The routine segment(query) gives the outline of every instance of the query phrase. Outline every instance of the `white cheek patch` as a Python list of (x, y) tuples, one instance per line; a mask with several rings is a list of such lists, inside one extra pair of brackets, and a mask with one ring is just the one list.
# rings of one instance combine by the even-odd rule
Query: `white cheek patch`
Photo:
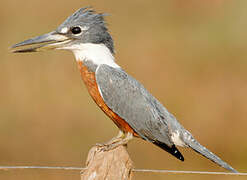
[[(64, 27), (61, 29), (61, 33), (65, 34), (68, 33), (69, 29), (68, 27)], [(82, 26), (77, 26), (81, 28), (81, 31), (85, 31), (89, 29), (90, 28), (86, 26), (80, 27)], [(80, 32), (79, 36), (81, 34)], [(76, 26), (75, 25), (75, 27), (76, 27)]]
[(68, 32), (69, 28), (67, 27), (65, 27), (61, 29), (61, 33), (65, 34), (66, 33)]
[(80, 28), (82, 29), (80, 30), (85, 31), (89, 29), (89, 27), (85, 26), (84, 26)]

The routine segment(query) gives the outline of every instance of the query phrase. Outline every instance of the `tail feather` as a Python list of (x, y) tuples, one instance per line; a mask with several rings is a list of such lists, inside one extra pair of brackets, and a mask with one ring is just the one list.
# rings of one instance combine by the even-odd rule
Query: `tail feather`
[(217, 156), (210, 151), (205, 147), (203, 146), (191, 136), (190, 138), (184, 138), (184, 140), (185, 144), (191, 148), (198, 153), (202, 155), (215, 163), (230, 171), (234, 173), (238, 173), (238, 171), (237, 171), (225, 162), (222, 160)]

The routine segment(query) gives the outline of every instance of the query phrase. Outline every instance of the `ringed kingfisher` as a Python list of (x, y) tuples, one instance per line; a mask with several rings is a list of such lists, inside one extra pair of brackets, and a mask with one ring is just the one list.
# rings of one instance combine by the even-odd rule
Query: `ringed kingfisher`
[(143, 85), (123, 70), (119, 65), (115, 63), (113, 39), (109, 33), (104, 19), (105, 13), (97, 13), (90, 8), (85, 7), (78, 10), (68, 18), (52, 32), (23, 41), (12, 46), (16, 50), (12, 51), (16, 53), (35, 52), (54, 49), (70, 50), (74, 53), (82, 79), (86, 86), (89, 93), (95, 102), (108, 117), (117, 125), (120, 130), (119, 134), (114, 138), (104, 145), (106, 151), (127, 143), (132, 137), (137, 137), (150, 142), (156, 145), (174, 156), (179, 160), (184, 161), (184, 157), (175, 146), (188, 147), (226, 169), (237, 174), (237, 171), (206, 148), (199, 143), (177, 120), (160, 102), (145, 89)]

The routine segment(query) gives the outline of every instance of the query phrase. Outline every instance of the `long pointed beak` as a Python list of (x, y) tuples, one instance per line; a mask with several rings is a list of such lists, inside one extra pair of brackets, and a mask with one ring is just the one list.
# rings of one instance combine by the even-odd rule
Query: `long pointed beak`
[(52, 32), (39, 36), (32, 38), (16, 44), (11, 47), (12, 49), (22, 47), (28, 46), (28, 47), (15, 50), (12, 51), (15, 53), (34, 52), (42, 51), (51, 49), (55, 49), (59, 48), (63, 46), (67, 43), (71, 41), (71, 39), (66, 36), (62, 34), (57, 33), (56, 31), (52, 31)]

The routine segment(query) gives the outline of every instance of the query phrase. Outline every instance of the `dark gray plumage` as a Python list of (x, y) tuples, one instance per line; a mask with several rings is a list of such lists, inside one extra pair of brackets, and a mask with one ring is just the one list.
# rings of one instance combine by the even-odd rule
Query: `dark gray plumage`
[[(105, 102), (109, 107), (129, 124), (142, 138), (155, 144), (161, 147), (161, 143), (166, 144), (168, 149), (164, 149), (169, 152), (169, 148), (174, 148), (176, 143), (172, 138), (172, 136), (178, 134), (180, 141), (181, 139), (182, 146), (190, 147), (197, 152), (223, 167), (233, 172), (238, 172), (218, 157), (197, 142), (189, 132), (181, 126), (174, 116), (168, 112), (166, 108), (143, 87), (140, 83), (130, 76), (120, 68), (113, 68), (107, 65), (100, 65), (96, 71), (96, 80), (102, 96)], [(177, 157), (178, 150), (174, 149), (172, 154), (178, 158), (184, 158), (179, 155)]]

